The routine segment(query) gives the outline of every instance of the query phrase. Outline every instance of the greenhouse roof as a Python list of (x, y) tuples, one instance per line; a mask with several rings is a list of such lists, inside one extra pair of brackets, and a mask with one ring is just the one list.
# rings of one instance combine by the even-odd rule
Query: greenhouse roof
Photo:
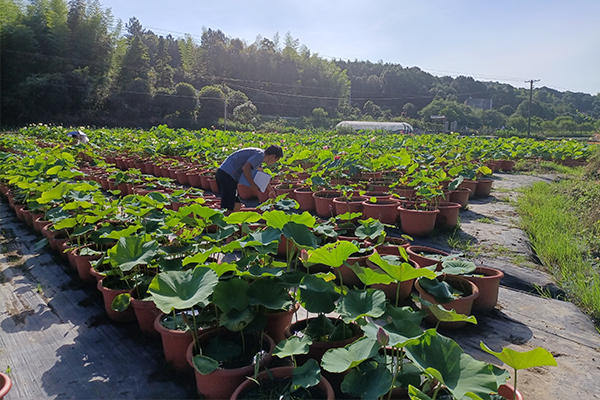
[(350, 127), (356, 130), (382, 130), (391, 132), (395, 132), (412, 133), (414, 128), (409, 124), (404, 122), (384, 122), (362, 121), (342, 121), (336, 125), (336, 129), (343, 127)]

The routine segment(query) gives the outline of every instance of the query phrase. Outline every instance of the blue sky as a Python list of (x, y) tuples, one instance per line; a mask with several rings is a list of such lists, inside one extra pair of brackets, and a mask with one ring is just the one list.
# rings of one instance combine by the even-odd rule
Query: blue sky
[(252, 43), (258, 35), (271, 38), (277, 33), (283, 38), (287, 32), (313, 52), (328, 58), (391, 62), (407, 67), (416, 66), (437, 76), (471, 76), (478, 80), (503, 82), (518, 87), (529, 87), (524, 81), (539, 79), (535, 87), (547, 86), (562, 91), (586, 92), (594, 95), (600, 92), (600, 0), (305, 0), (100, 0), (103, 7), (111, 9), (114, 17), (126, 23), (130, 17), (137, 17), (144, 27), (160, 35), (182, 36), (187, 33), (199, 41), (203, 28), (220, 29), (225, 35)]

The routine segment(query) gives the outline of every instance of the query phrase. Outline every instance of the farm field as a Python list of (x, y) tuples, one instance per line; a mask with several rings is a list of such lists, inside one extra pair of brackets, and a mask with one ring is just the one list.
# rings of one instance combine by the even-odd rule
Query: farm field
[[(553, 355), (559, 367), (541, 366), (519, 371), (519, 390), (526, 399), (567, 398), (598, 398), (598, 333), (590, 319), (571, 303), (552, 298), (561, 292), (534, 259), (527, 236), (518, 227), (518, 217), (512, 205), (520, 187), (557, 179), (557, 174), (535, 175), (502, 172), (495, 160), (514, 158), (547, 159), (576, 164), (589, 155), (586, 145), (571, 143), (545, 144), (523, 141), (496, 141), (465, 138), (380, 136), (345, 138), (228, 134), (221, 132), (182, 132), (160, 140), (145, 132), (89, 132), (90, 139), (98, 148), (71, 146), (63, 141), (64, 131), (38, 128), (22, 136), (0, 137), (5, 160), (16, 164), (23, 155), (31, 161), (19, 172), (3, 163), (0, 180), (6, 192), (23, 190), (28, 195), (23, 199), (33, 212), (45, 208), (46, 215), (56, 218), (53, 224), (71, 229), (72, 245), (81, 246), (86, 235), (106, 227), (92, 205), (102, 204), (105, 211), (117, 206), (108, 220), (121, 222), (105, 236), (143, 238), (139, 244), (150, 250), (153, 240), (163, 245), (193, 245), (178, 258), (184, 265), (206, 264), (221, 272), (221, 281), (234, 271), (254, 283), (265, 276), (252, 269), (253, 262), (269, 271), (322, 257), (319, 249), (341, 249), (339, 239), (317, 243), (307, 232), (288, 231), (295, 225), (311, 225), (311, 232), (326, 230), (327, 221), (340, 227), (356, 218), (326, 209), (327, 215), (295, 209), (292, 202), (281, 199), (259, 208), (260, 199), (245, 199), (246, 211), (220, 217), (218, 199), (199, 179), (180, 183), (178, 170), (212, 171), (229, 152), (247, 142), (263, 148), (276, 141), (284, 147), (285, 160), (271, 173), (284, 179), (280, 190), (292, 188), (291, 174), (312, 186), (337, 188), (341, 195), (357, 191), (393, 191), (401, 202), (412, 200), (412, 208), (430, 202), (442, 203), (434, 198), (444, 194), (444, 181), (457, 186), (464, 181), (491, 178), (491, 192), (474, 197), (460, 213), (460, 223), (453, 227), (438, 226), (432, 233), (413, 237), (409, 244), (431, 247), (450, 253), (463, 249), (476, 264), (504, 271), (496, 306), (485, 312), (473, 312), (479, 322), (456, 329), (439, 329), (440, 334), (453, 338), (474, 359), (502, 366), (498, 360), (478, 347), (481, 340), (495, 352), (507, 347), (521, 352), (543, 347)], [(143, 336), (135, 322), (115, 322), (107, 312), (94, 280), (87, 283), (60, 253), (42, 247), (39, 234), (18, 218), (4, 197), (0, 203), (2, 284), (0, 295), (7, 306), (0, 323), (4, 331), (0, 362), (9, 366), (15, 383), (9, 398), (196, 398), (196, 384), (190, 371), (177, 373), (165, 362), (160, 339)], [(389, 307), (415, 304), (411, 298), (382, 300), (374, 289), (360, 290), (360, 279), (354, 290), (341, 290), (343, 297), (359, 293), (374, 304), (381, 300)], [(158, 260), (159, 251), (129, 259), (130, 266), (153, 266), (151, 278), (174, 266)], [(142, 159), (162, 159), (179, 168), (158, 179), (161, 169), (143, 172)], [(347, 314), (337, 306), (334, 313), (358, 322), (383, 316), (373, 308)], [(399, 238), (407, 231), (396, 218), (384, 228), (388, 237)], [(306, 290), (301, 288), (299, 302), (314, 315), (332, 310), (315, 309)], [(385, 238), (374, 222), (363, 226), (377, 246)], [(343, 284), (334, 265), (326, 275), (315, 275), (327, 283), (334, 277), (338, 288)], [(137, 155), (130, 166), (114, 153), (127, 147), (128, 155)], [(268, 222), (259, 235), (246, 228), (262, 219)], [(249, 256), (249, 247), (263, 255), (245, 265), (240, 259)], [(51, 203), (77, 212), (64, 214), (43, 205)], [(283, 237), (289, 241), (283, 252), (273, 247)], [(279, 229), (276, 241), (267, 238), (269, 229)], [(399, 190), (403, 185), (416, 191), (409, 196)], [(110, 252), (105, 263), (109, 272), (120, 268), (109, 263)], [(390, 336), (397, 329), (380, 322)], [(221, 229), (206, 235), (211, 224)], [(100, 191), (103, 176), (108, 187)], [(302, 309), (296, 318), (306, 316)], [(371, 332), (366, 324), (367, 341)], [(423, 330), (433, 325), (422, 323)]]

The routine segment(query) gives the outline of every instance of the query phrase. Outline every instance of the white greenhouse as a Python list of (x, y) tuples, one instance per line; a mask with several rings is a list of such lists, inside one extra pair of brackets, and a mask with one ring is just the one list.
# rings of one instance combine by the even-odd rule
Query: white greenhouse
[(378, 130), (387, 131), (393, 133), (413, 133), (413, 128), (410, 124), (403, 122), (384, 122), (362, 121), (342, 121), (336, 125), (336, 129), (344, 127), (350, 127), (356, 131), (365, 130)]

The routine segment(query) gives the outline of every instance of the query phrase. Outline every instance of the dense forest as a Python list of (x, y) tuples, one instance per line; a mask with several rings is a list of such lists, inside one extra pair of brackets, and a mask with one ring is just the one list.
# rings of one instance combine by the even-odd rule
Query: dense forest
[[(65, 125), (126, 126), (145, 127), (161, 124), (190, 128), (226, 125), (234, 129), (273, 129), (294, 126), (304, 128), (327, 128), (341, 120), (407, 121), (422, 129), (432, 129), (431, 115), (444, 115), (448, 121), (457, 121), (458, 130), (491, 132), (504, 127), (513, 132), (526, 132), (529, 107), (529, 90), (495, 82), (482, 82), (469, 77), (436, 77), (417, 68), (382, 62), (327, 60), (302, 45), (288, 33), (281, 37), (257, 37), (253, 43), (230, 37), (220, 30), (204, 28), (199, 44), (190, 36), (179, 38), (157, 35), (133, 17), (123, 27), (99, 1), (70, 0), (1, 0), (1, 126), (6, 127), (20, 126), (31, 123), (55, 123)], [(586, 134), (600, 129), (600, 94), (561, 92), (546, 87), (534, 88), (531, 109), (531, 132), (547, 134)], [(493, 107), (485, 110), (465, 104), (468, 99), (483, 99)]]

